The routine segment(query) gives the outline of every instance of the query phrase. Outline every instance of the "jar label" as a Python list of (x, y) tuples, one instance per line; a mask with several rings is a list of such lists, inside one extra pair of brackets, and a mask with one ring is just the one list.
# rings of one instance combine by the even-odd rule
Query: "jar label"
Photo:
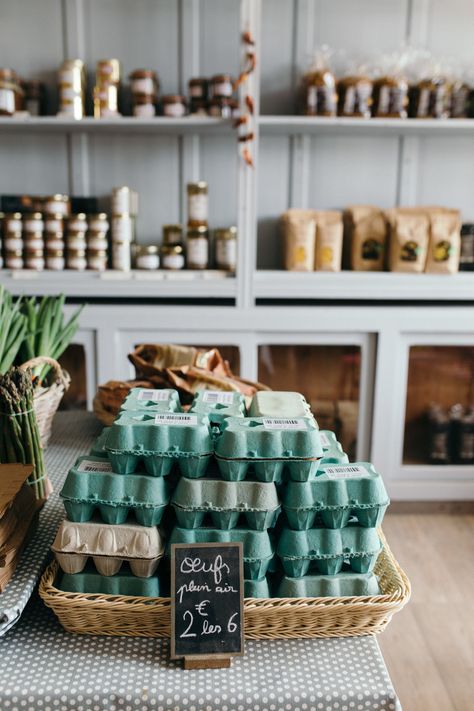
[(237, 245), (235, 239), (222, 239), (216, 241), (216, 260), (219, 267), (226, 269), (235, 269), (237, 258)]
[(13, 270), (22, 269), (24, 265), (23, 260), (21, 257), (6, 257), (6, 267)]
[(189, 220), (197, 222), (206, 222), (208, 218), (208, 195), (201, 193), (199, 194), (188, 195), (188, 216)]
[(180, 413), (168, 413), (164, 414), (159, 414), (155, 415), (155, 424), (162, 425), (187, 426), (189, 425), (194, 426), (198, 424), (197, 415), (188, 414)]
[(133, 111), (133, 116), (141, 118), (150, 118), (156, 115), (155, 105), (151, 103), (147, 104), (138, 104), (134, 106)]
[(340, 466), (324, 467), (324, 471), (330, 479), (343, 479), (358, 478), (363, 477), (368, 478), (370, 475), (368, 471), (363, 467), (356, 465), (349, 465), (347, 466)]
[(148, 401), (159, 402), (167, 402), (171, 399), (171, 394), (169, 390), (163, 389), (141, 389), (136, 398), (140, 401), (144, 400)]
[(202, 398), (203, 402), (214, 404), (218, 404), (231, 405), (233, 402), (233, 392), (211, 391), (204, 391)]
[(164, 104), (163, 108), (163, 112), (165, 116), (175, 118), (179, 118), (184, 116), (186, 112), (186, 108), (185, 108), (184, 104), (178, 102), (176, 103), (172, 103)]
[(204, 238), (199, 238), (188, 240), (187, 247), (188, 264), (197, 265), (201, 267), (207, 267), (208, 263), (208, 240)]
[(153, 78), (149, 77), (145, 77), (131, 80), (131, 89), (132, 93), (155, 94), (155, 84)]
[(167, 269), (171, 269), (178, 270), (184, 268), (184, 256), (181, 254), (172, 254), (168, 255), (163, 255), (162, 264), (163, 268)]
[(263, 424), (265, 429), (274, 430), (295, 430), (306, 429), (306, 421), (302, 418), (289, 419), (279, 418), (263, 418)]
[(23, 247), (23, 240), (20, 238), (6, 238), (4, 242), (5, 250), (10, 251), (21, 250)]
[(112, 236), (114, 241), (121, 242), (131, 242), (133, 237), (132, 222), (129, 217), (123, 217), (119, 218), (113, 218), (112, 223)]
[(155, 270), (159, 268), (159, 256), (154, 254), (147, 255), (140, 255), (136, 257), (136, 266), (138, 269), (151, 270)]
[(62, 271), (65, 267), (65, 262), (64, 258), (60, 257), (46, 257), (46, 268), (49, 270), (58, 271)]

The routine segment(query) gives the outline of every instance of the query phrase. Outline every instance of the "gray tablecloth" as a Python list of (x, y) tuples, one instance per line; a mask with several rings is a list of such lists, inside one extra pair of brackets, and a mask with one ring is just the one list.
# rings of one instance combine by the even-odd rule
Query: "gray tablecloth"
[[(287, 640), (247, 642), (244, 657), (233, 659), (231, 669), (184, 671), (179, 663), (168, 660), (168, 643), (154, 639), (92, 637), (71, 635), (62, 629), (54, 616), (34, 594), (19, 623), (0, 639), (0, 711), (115, 711), (119, 709), (130, 711), (392, 711), (400, 709), (376, 640), (371, 637), (321, 640)], [(49, 468), (57, 489), (61, 478), (77, 455), (87, 450), (97, 430), (91, 416), (72, 414), (61, 415), (57, 423), (54, 441), (48, 452)], [(62, 515), (60, 503), (55, 496), (49, 503), (48, 522), (42, 534), (45, 546), (51, 542), (56, 524)]]

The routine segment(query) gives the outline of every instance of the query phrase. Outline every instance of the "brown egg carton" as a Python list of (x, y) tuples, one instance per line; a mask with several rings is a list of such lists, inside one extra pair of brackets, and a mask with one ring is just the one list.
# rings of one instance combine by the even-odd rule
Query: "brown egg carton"
[(52, 546), (52, 550), (63, 572), (73, 574), (81, 572), (91, 557), (98, 572), (105, 576), (116, 575), (125, 561), (129, 563), (132, 573), (138, 577), (150, 577), (155, 572), (164, 553), (164, 541), (158, 527), (147, 527), (131, 524), (113, 525), (97, 522), (78, 523), (64, 520), (60, 525)]

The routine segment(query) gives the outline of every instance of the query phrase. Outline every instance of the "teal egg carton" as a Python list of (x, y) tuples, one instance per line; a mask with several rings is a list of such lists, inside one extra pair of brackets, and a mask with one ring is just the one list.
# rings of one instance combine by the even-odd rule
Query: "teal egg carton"
[(244, 396), (237, 392), (203, 390), (196, 393), (192, 404), (189, 411), (207, 415), (208, 416), (212, 426), (219, 426), (227, 417), (245, 417), (246, 413), (245, 400)]
[(381, 594), (377, 576), (373, 573), (356, 573), (344, 571), (334, 575), (307, 575), (301, 578), (283, 577), (277, 589), (276, 597), (283, 598), (304, 598), (337, 597), (371, 596)]
[(297, 530), (306, 530), (311, 528), (320, 520), (325, 527), (333, 529), (344, 528), (354, 516), (361, 526), (367, 528), (375, 528), (381, 525), (386, 510), (390, 502), (382, 479), (371, 463), (359, 462), (353, 464), (321, 465), (314, 480), (307, 482), (288, 482), (282, 496), (283, 509), (285, 513), (290, 527)]
[(195, 543), (205, 543), (242, 542), (243, 546), (244, 572), (244, 578), (250, 580), (260, 580), (264, 578), (267, 572), (271, 568), (274, 556), (274, 550), (268, 531), (257, 531), (244, 528), (238, 528), (227, 530), (206, 527), (195, 529), (187, 529), (176, 526), (171, 533), (168, 546), (168, 552), (171, 544), (176, 543), (190, 544)]
[(249, 410), (249, 416), (254, 417), (285, 418), (312, 417), (310, 406), (303, 395), (297, 392), (285, 391), (259, 391), (253, 396)]
[(88, 565), (85, 571), (74, 574), (63, 573), (60, 577), (56, 587), (64, 592), (87, 594), (131, 596), (138, 597), (161, 597), (163, 593), (159, 578), (155, 574), (148, 578), (139, 578), (129, 572), (121, 571), (112, 576), (101, 575)]
[(260, 580), (244, 580), (244, 598), (270, 598), (271, 596), (268, 579), (266, 577)]
[(349, 461), (347, 454), (343, 450), (334, 433), (327, 430), (321, 430), (320, 433), (321, 443), (323, 450), (323, 456), (320, 463), (320, 466), (324, 464), (331, 464), (348, 463)]
[(372, 571), (382, 546), (376, 528), (364, 528), (356, 524), (349, 524), (346, 528), (338, 529), (331, 529), (320, 527), (302, 531), (283, 528), (280, 534), (277, 549), (277, 554), (282, 562), (285, 575), (294, 578), (299, 578), (308, 574), (309, 570), (318, 572), (325, 575), (335, 575), (341, 571), (343, 564), (347, 563), (355, 573), (367, 573)]
[(111, 427), (106, 443), (106, 450), (115, 471), (120, 474), (133, 474), (142, 461), (147, 472), (150, 476), (167, 476), (177, 461), (182, 475), (201, 476), (205, 474), (213, 449), (208, 417), (197, 413), (146, 413), (129, 410), (121, 412)]
[(178, 524), (181, 528), (195, 529), (204, 525), (206, 519), (211, 521), (212, 527), (224, 530), (235, 529), (239, 522), (244, 518), (246, 527), (253, 530), (263, 531), (274, 526), (280, 511), (280, 505), (275, 484), (248, 481), (236, 482), (223, 481), (219, 479), (192, 479), (180, 478), (171, 502), (175, 511)]
[(181, 412), (182, 410), (178, 391), (174, 389), (159, 389), (137, 388), (132, 388), (124, 400), (119, 411), (139, 411), (156, 413), (175, 412)]
[(113, 472), (111, 462), (100, 457), (88, 455), (78, 458), (73, 466), (69, 471), (60, 494), (69, 520), (76, 522), (89, 522), (96, 511), (106, 524), (123, 524), (133, 511), (137, 523), (143, 526), (155, 526), (160, 523), (170, 498), (170, 487), (167, 481), (160, 477), (151, 477), (143, 474), (119, 475)]
[(221, 432), (215, 439), (214, 450), (219, 470), (223, 479), (231, 481), (243, 481), (251, 469), (258, 481), (271, 482), (281, 482), (285, 471), (292, 480), (305, 481), (314, 476), (318, 468), (323, 453), (318, 428), (313, 418), (262, 418), (250, 417), (245, 419), (229, 418), (222, 424)]
[(105, 446), (109, 432), (110, 432), (110, 427), (104, 427), (100, 435), (96, 439), (93, 444), (90, 450), (90, 455), (95, 457), (108, 458), (108, 454), (105, 448)]

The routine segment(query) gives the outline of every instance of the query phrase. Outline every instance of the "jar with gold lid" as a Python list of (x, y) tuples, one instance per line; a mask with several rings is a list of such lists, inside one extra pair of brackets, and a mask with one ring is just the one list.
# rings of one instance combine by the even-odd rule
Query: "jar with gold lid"
[(96, 84), (99, 85), (113, 84), (118, 85), (121, 80), (121, 67), (120, 60), (113, 58), (101, 59), (96, 62)]
[(45, 266), (44, 253), (44, 249), (30, 249), (26, 248), (25, 253), (25, 268), (37, 271), (43, 271)]
[(188, 227), (207, 226), (208, 220), (208, 184), (204, 181), (199, 181), (194, 183), (188, 183), (187, 188)]
[(5, 213), (4, 217), (3, 228), (5, 233), (11, 232), (14, 233), (19, 232), (21, 233), (23, 225), (22, 213), (18, 212), (12, 212), (8, 213)]
[(67, 225), (68, 229), (68, 232), (86, 232), (88, 228), (88, 223), (86, 214), (81, 212), (82, 213), (70, 214)]
[(27, 250), (37, 250), (44, 249), (44, 244), (43, 233), (25, 233), (23, 237), (24, 247)]
[(156, 98), (154, 94), (134, 93), (132, 99), (132, 115), (138, 118), (153, 118), (156, 114)]
[(186, 107), (186, 100), (184, 96), (180, 95), (164, 95), (161, 100), (163, 112), (164, 116), (172, 118), (180, 118), (186, 115), (187, 108)]
[(68, 217), (70, 210), (70, 201), (69, 196), (62, 194), (55, 194), (45, 199), (44, 212), (50, 214), (61, 215), (64, 217)]
[(237, 261), (237, 227), (232, 226), (224, 228), (218, 228), (214, 230), (215, 263), (218, 269), (235, 272)]
[(219, 97), (224, 97), (231, 98), (233, 93), (233, 80), (230, 74), (223, 73), (213, 76), (209, 81), (210, 94), (212, 98)]
[(158, 93), (158, 78), (156, 73), (153, 69), (136, 69), (129, 74), (130, 88), (133, 95), (138, 94), (153, 96), (155, 101)]
[(58, 233), (50, 232), (45, 233), (45, 244), (47, 249), (56, 250), (54, 249), (65, 250), (65, 243), (62, 232), (56, 232)]
[(41, 212), (34, 212), (32, 213), (28, 213), (23, 216), (23, 228), (25, 232), (38, 233), (42, 234), (44, 230), (44, 223), (43, 216)]
[[(85, 100), (86, 78), (85, 66), (83, 61), (79, 59), (70, 59), (63, 62), (58, 72), (59, 96), (59, 109), (58, 114), (79, 120), (83, 118), (85, 114)], [(57, 210), (51, 210), (52, 212)]]
[(187, 232), (187, 268), (196, 270), (203, 269), (207, 269), (209, 264), (209, 239), (207, 226), (190, 227)]
[(107, 233), (110, 225), (109, 224), (107, 213), (101, 212), (102, 213), (90, 214), (87, 217), (87, 222), (89, 231), (96, 232)]
[(45, 258), (46, 269), (54, 271), (62, 271), (65, 269), (65, 265), (64, 250), (60, 249), (47, 248), (46, 253), (46, 260)]
[(19, 79), (14, 70), (7, 68), (0, 68), (0, 115), (7, 116), (13, 116), (16, 111), (22, 110), (23, 106), (23, 102), (24, 92), (20, 85)]
[(23, 240), (21, 231), (8, 231), (4, 233), (4, 247), (6, 251), (22, 251), (23, 247)]
[(115, 270), (128, 272), (131, 268), (131, 244), (129, 241), (125, 242), (121, 242), (117, 241), (112, 243), (112, 266)]
[(189, 80), (188, 85), (188, 90), (189, 96), (191, 100), (201, 100), (206, 101), (208, 97), (208, 79), (201, 77), (194, 77)]
[(96, 271), (104, 271), (107, 269), (108, 261), (108, 255), (106, 250), (100, 250), (87, 248), (87, 265), (88, 269)]
[(86, 250), (84, 249), (71, 249), (68, 245), (66, 263), (67, 269), (78, 271), (83, 271), (87, 269)]
[(171, 270), (180, 270), (184, 268), (185, 264), (184, 249), (181, 244), (171, 244), (169, 245), (162, 245), (161, 250), (161, 265), (162, 269)]
[(88, 249), (97, 250), (108, 250), (108, 241), (105, 233), (101, 232), (91, 232), (89, 231), (87, 235), (87, 245)]
[(159, 249), (158, 245), (141, 245), (136, 247), (135, 258), (135, 268), (142, 270), (157, 270), (160, 264)]
[(62, 233), (64, 229), (64, 218), (63, 214), (59, 212), (60, 213), (48, 213), (44, 215), (44, 228), (47, 233)]
[(16, 249), (14, 250), (5, 248), (5, 268), (13, 270), (19, 270), (23, 269), (24, 265), (23, 256), (23, 251), (20, 249)]
[(182, 244), (183, 238), (182, 232), (182, 228), (180, 224), (168, 224), (163, 226), (163, 244), (168, 245), (178, 244)]
[(86, 232), (78, 231), (73, 232), (68, 232), (66, 239), (68, 250), (86, 250)]

